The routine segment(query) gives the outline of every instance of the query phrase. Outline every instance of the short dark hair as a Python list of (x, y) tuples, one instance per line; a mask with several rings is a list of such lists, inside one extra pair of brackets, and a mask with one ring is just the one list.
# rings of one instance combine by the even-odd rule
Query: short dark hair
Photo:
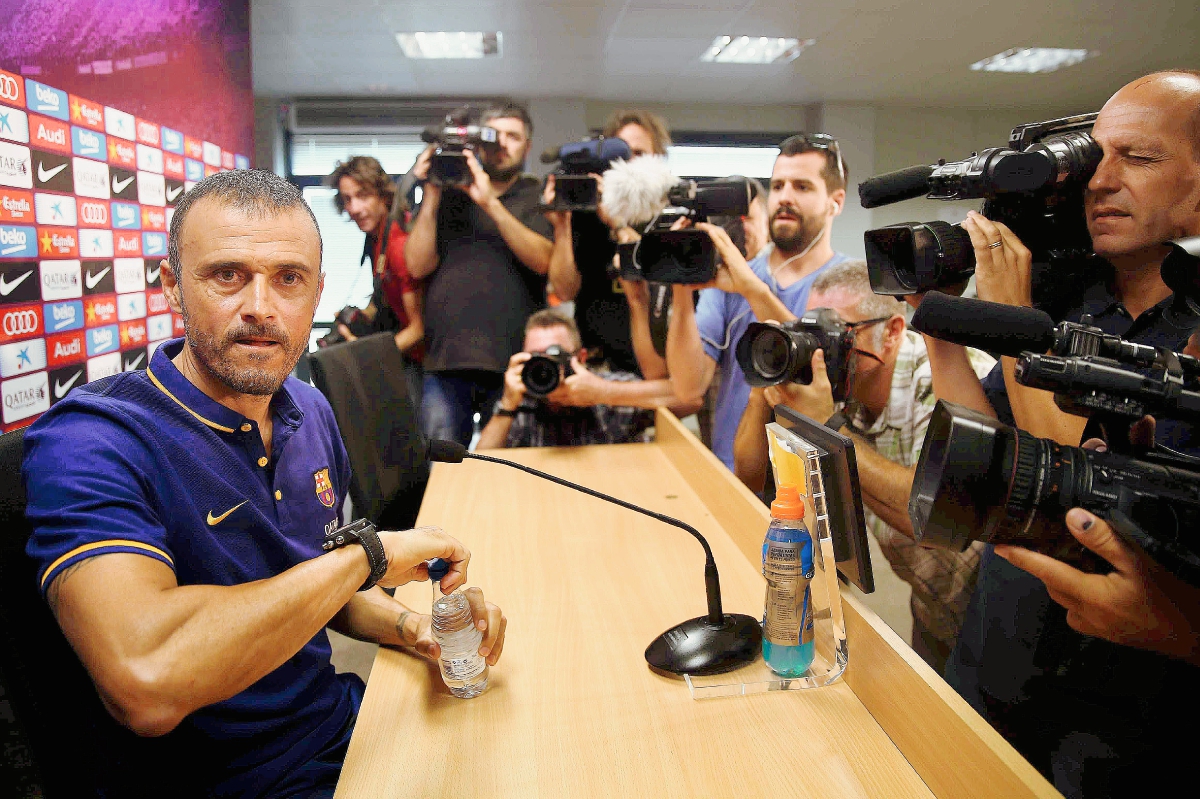
[(536, 312), (528, 318), (525, 327), (526, 334), (533, 330), (560, 327), (566, 328), (570, 334), (574, 349), (578, 350), (582, 345), (581, 336), (575, 320), (561, 311), (552, 308), (548, 308)]
[(610, 138), (616, 136), (621, 129), (630, 124), (635, 124), (645, 129), (650, 136), (656, 155), (666, 155), (668, 150), (672, 143), (668, 125), (662, 117), (649, 111), (637, 109), (620, 109), (613, 112), (607, 120), (603, 129), (603, 135)]
[(205, 178), (186, 192), (175, 207), (170, 225), (168, 240), (168, 264), (179, 281), (181, 274), (180, 243), (185, 222), (192, 206), (208, 196), (224, 204), (256, 215), (267, 216), (302, 207), (313, 223), (322, 255), (323, 245), (319, 226), (312, 210), (297, 187), (280, 176), (264, 170), (234, 170), (215, 174)]
[(482, 113), (481, 123), (485, 124), (493, 119), (502, 118), (515, 118), (521, 120), (525, 127), (527, 139), (532, 139), (534, 127), (532, 120), (526, 107), (517, 103), (510, 102), (499, 105), (491, 106)]
[(370, 189), (378, 196), (383, 198), (390, 212), (396, 199), (396, 185), (378, 160), (369, 156), (354, 156), (343, 162), (339, 162), (333, 171), (326, 180), (326, 184), (335, 190), (334, 203), (339, 214), (345, 213), (345, 204), (339, 189), (340, 180), (344, 177), (349, 177), (361, 185)]
[[(814, 145), (806, 134), (799, 134), (788, 137), (780, 145), (780, 156), (795, 156), (811, 152), (816, 152), (824, 155), (825, 165), (820, 173), (826, 185), (827, 191), (831, 193), (840, 189), (846, 189), (849, 174), (849, 169), (844, 156), (840, 152), (840, 147), (836, 151), (831, 147), (825, 147)], [(837, 143), (833, 139), (835, 148)]]

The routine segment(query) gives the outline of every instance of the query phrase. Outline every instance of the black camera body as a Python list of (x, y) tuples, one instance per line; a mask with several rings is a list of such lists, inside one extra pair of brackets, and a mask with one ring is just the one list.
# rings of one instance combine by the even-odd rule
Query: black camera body
[(497, 132), (494, 128), (470, 124), (470, 108), (460, 108), (447, 115), (443, 125), (431, 127), (422, 132), (421, 137), (424, 142), (436, 145), (430, 164), (428, 179), (430, 183), (442, 187), (465, 187), (471, 185), (474, 180), (467, 161), (467, 150), (485, 151), (499, 147)]
[(785, 324), (752, 322), (737, 343), (736, 357), (749, 385), (756, 387), (772, 386), (787, 382), (812, 383), (812, 357), (817, 349), (822, 349), (835, 403), (848, 399), (854, 368), (853, 354), (856, 331), (843, 320), (835, 309), (823, 308), (807, 310), (801, 318)]
[[(984, 199), (982, 214), (1008, 226), (1032, 252), (1034, 264), (1034, 301), (1040, 308), (1065, 310), (1078, 299), (1078, 290), (1083, 280), (1095, 277), (1095, 263), (1083, 205), (1083, 190), (1103, 155), (1089, 133), (1097, 114), (1092, 113), (1019, 126), (1012, 131), (1008, 147), (985, 149), (961, 161), (912, 168), (870, 179), (859, 186), (863, 207), (871, 208), (923, 195), (938, 200)], [(974, 252), (967, 233), (960, 226), (935, 221), (905, 223), (867, 231), (864, 238), (872, 288), (877, 294), (906, 295), (962, 284), (975, 272)]]
[(347, 341), (337, 329), (337, 323), (345, 325), (353, 335), (360, 338), (369, 335), (374, 332), (373, 321), (367, 313), (354, 306), (346, 306), (336, 314), (333, 328), (325, 335), (316, 340), (317, 346), (322, 349)]
[(543, 398), (554, 392), (558, 388), (565, 376), (571, 373), (570, 362), (573, 354), (556, 345), (550, 345), (544, 351), (533, 353), (531, 358), (524, 364), (521, 377), (528, 395), (538, 398)]
[(740, 217), (748, 214), (751, 200), (751, 189), (746, 177), (735, 176), (726, 178), (682, 181), (668, 191), (668, 206), (646, 230), (621, 264), (621, 276), (628, 280), (640, 280), (671, 284), (703, 284), (715, 279), (718, 257), (714, 243), (705, 231), (694, 229), (671, 230), (672, 225), (681, 217), (697, 222), (706, 222), (711, 217)]
[(599, 201), (599, 190), (597, 181), (593, 175), (602, 174), (608, 170), (612, 161), (627, 160), (633, 155), (628, 144), (621, 139), (600, 136), (566, 144), (559, 148), (552, 148), (541, 155), (542, 163), (560, 163), (554, 172), (555, 180), (555, 200), (547, 206), (547, 210), (596, 212)]

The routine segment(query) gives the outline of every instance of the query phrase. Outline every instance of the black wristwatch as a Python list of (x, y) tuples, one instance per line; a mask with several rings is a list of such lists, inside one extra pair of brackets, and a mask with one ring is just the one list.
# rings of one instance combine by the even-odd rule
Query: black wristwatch
[(840, 430), (843, 426), (848, 426), (848, 419), (841, 410), (837, 411), (826, 421), (824, 426), (836, 432)]
[(493, 413), (494, 416), (512, 418), (517, 415), (517, 410), (509, 410), (499, 406)]
[(373, 524), (364, 519), (360, 519), (326, 534), (321, 548), (326, 552), (358, 542), (365, 550), (371, 569), (370, 575), (358, 591), (364, 591), (374, 586), (378, 580), (386, 575), (388, 568), (386, 553)]

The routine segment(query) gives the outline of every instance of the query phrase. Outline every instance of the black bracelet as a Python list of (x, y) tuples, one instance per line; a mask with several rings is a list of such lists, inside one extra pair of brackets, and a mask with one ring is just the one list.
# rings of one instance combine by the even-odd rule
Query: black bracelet
[(840, 430), (843, 426), (848, 426), (848, 420), (841, 410), (837, 411), (826, 421), (824, 426), (836, 432)]
[(497, 408), (492, 415), (509, 418), (514, 418), (517, 414), (517, 410), (510, 410), (502, 408)]

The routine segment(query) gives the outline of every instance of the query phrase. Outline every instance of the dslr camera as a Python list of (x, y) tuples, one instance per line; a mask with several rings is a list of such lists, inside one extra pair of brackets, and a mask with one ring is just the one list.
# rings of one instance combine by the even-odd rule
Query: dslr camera
[(474, 181), (468, 164), (466, 151), (470, 149), (481, 152), (499, 147), (497, 132), (494, 128), (470, 124), (470, 109), (465, 107), (455, 110), (446, 116), (443, 125), (426, 128), (421, 135), (423, 142), (437, 145), (431, 158), (428, 180), (436, 186), (445, 187), (467, 187)]
[(740, 217), (748, 214), (751, 200), (751, 186), (745, 177), (733, 176), (726, 178), (682, 181), (669, 189), (667, 197), (668, 205), (644, 231), (640, 241), (619, 249), (621, 277), (630, 280), (641, 280), (670, 284), (694, 284), (707, 283), (715, 278), (718, 258), (714, 243), (705, 231), (694, 229), (671, 230), (672, 225), (681, 217), (697, 222), (709, 221), (710, 217)]
[(555, 180), (555, 200), (545, 209), (556, 211), (596, 211), (599, 203), (599, 190), (597, 180), (592, 175), (605, 173), (613, 161), (630, 159), (632, 153), (626, 142), (619, 138), (607, 138), (600, 136), (566, 144), (558, 148), (551, 148), (541, 154), (541, 161), (546, 164), (559, 163), (554, 172)]
[(570, 373), (572, 353), (565, 350), (557, 345), (550, 345), (547, 349), (532, 354), (531, 358), (524, 364), (522, 371), (522, 379), (528, 395), (538, 398), (543, 398), (554, 392), (560, 385), (565, 375)]
[(807, 311), (798, 319), (788, 323), (751, 323), (737, 343), (736, 357), (749, 385), (756, 387), (772, 386), (787, 382), (812, 383), (812, 356), (818, 348), (824, 351), (826, 367), (835, 402), (844, 401), (849, 395), (854, 365), (852, 357), (856, 332), (854, 327), (843, 321), (837, 311), (829, 308), (818, 308)]
[[(1012, 130), (1008, 147), (988, 148), (960, 161), (918, 166), (871, 178), (860, 185), (860, 199), (865, 209), (926, 195), (929, 199), (950, 200), (983, 199), (982, 214), (1009, 226), (1034, 255), (1034, 302), (1038, 307), (1066, 310), (1078, 297), (1078, 287), (1094, 264), (1083, 204), (1083, 190), (1103, 155), (1089, 133), (1097, 115), (1092, 113), (1019, 126)], [(865, 232), (866, 256), (873, 290), (878, 294), (909, 295), (966, 282), (975, 271), (974, 251), (966, 230), (942, 221), (901, 223)]]
[(369, 335), (374, 332), (373, 321), (366, 312), (354, 306), (346, 306), (335, 315), (334, 325), (328, 333), (316, 340), (317, 346), (323, 349), (347, 341), (337, 329), (338, 322), (344, 325), (358, 338)]

